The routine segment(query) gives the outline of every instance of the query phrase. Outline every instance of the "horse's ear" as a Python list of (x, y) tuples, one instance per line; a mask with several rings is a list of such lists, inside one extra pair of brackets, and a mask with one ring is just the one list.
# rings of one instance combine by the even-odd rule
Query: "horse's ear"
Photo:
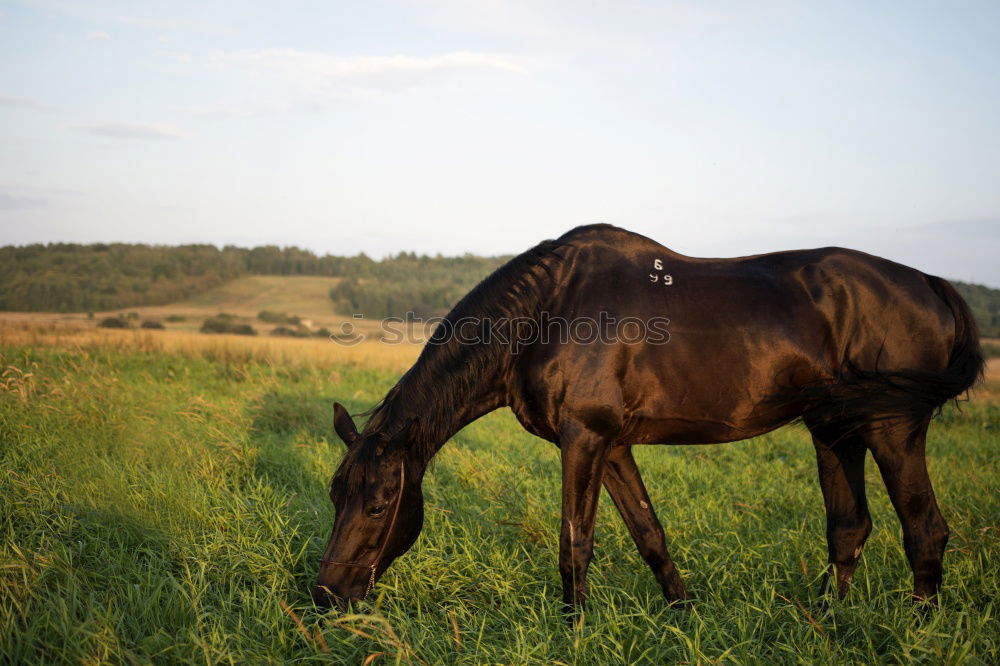
[(359, 434), (352, 418), (346, 409), (339, 403), (334, 403), (334, 412), (333, 425), (336, 432), (348, 447), (359, 439)]

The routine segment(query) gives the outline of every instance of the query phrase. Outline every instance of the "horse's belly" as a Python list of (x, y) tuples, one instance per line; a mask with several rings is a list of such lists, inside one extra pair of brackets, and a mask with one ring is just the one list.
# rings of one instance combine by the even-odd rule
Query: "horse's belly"
[(619, 439), (620, 443), (635, 444), (706, 444), (730, 442), (751, 438), (773, 430), (792, 420), (791, 416), (779, 417), (748, 423), (733, 422), (703, 417), (662, 416), (664, 417), (636, 417), (631, 420)]
[(676, 348), (658, 350), (630, 365), (633, 370), (622, 380), (624, 413), (622, 440), (637, 443), (722, 443), (754, 437), (779, 427), (797, 416), (795, 408), (780, 398), (786, 385), (817, 379), (814, 361), (796, 351), (766, 354), (757, 349), (726, 354), (720, 350), (706, 354), (704, 347), (696, 352)]

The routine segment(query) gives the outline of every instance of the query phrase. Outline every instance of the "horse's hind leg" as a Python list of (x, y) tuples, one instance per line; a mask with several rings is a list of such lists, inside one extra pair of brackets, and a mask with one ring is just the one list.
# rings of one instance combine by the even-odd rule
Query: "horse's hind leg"
[(841, 436), (830, 430), (812, 428), (813, 440), (816, 451), (819, 476), (827, 514), (827, 536), (830, 568), (823, 584), (825, 589), (835, 576), (838, 598), (842, 599), (847, 593), (864, 544), (870, 533), (872, 525), (866, 499), (864, 476), (866, 444), (861, 438), (854, 436)]
[(914, 575), (914, 597), (918, 600), (929, 600), (936, 595), (942, 580), (942, 560), (949, 534), (947, 525), (938, 507), (927, 470), (925, 456), (926, 435), (929, 417), (918, 423), (900, 422), (877, 424), (865, 436), (887, 487), (888, 493), (902, 525), (904, 548)]
[(667, 550), (664, 531), (656, 515), (629, 446), (620, 446), (612, 449), (605, 468), (604, 485), (619, 511), (631, 534), (640, 553), (651, 569), (669, 602), (688, 598), (685, 587)]

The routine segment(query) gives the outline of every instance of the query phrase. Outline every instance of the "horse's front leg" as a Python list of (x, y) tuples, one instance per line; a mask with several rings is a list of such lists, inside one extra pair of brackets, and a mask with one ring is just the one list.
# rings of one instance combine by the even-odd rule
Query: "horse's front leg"
[(560, 541), (559, 564), (563, 589), (563, 600), (567, 611), (582, 608), (586, 593), (586, 572), (593, 553), (594, 522), (605, 465), (611, 447), (606, 437), (600, 436), (574, 421), (560, 428), (559, 441), (562, 465), (562, 517)]
[(688, 598), (685, 587), (667, 549), (664, 531), (654, 511), (647, 491), (633, 457), (630, 446), (619, 446), (612, 449), (608, 459), (604, 479), (604, 484), (628, 528), (641, 555), (648, 564), (668, 601), (680, 601)]

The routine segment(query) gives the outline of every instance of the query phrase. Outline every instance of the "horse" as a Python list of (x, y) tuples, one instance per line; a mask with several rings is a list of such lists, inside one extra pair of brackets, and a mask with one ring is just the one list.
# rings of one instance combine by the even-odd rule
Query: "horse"
[(558, 446), (563, 476), (558, 564), (565, 607), (571, 612), (583, 607), (600, 487), (605, 487), (669, 603), (688, 598), (632, 452), (633, 445), (724, 443), (750, 438), (801, 420), (812, 435), (825, 509), (829, 559), (823, 587), (845, 597), (872, 524), (866, 502), (864, 468), (867, 452), (872, 452), (900, 522), (916, 600), (933, 601), (942, 582), (942, 560), (949, 533), (937, 503), (924, 461), (928, 423), (943, 404), (962, 395), (982, 377), (984, 363), (975, 322), (966, 303), (948, 281), (860, 251), (831, 247), (718, 259), (686, 257), (638, 234), (608, 225), (581, 226), (512, 258), (464, 296), (436, 328), (417, 360), (371, 411), (361, 432), (344, 406), (334, 404), (333, 426), (347, 448), (329, 486), (336, 517), (311, 594), (317, 606), (342, 605), (365, 598), (391, 563), (414, 545), (423, 523), (422, 479), (434, 454), (460, 429), (496, 408), (509, 407), (525, 430)]

